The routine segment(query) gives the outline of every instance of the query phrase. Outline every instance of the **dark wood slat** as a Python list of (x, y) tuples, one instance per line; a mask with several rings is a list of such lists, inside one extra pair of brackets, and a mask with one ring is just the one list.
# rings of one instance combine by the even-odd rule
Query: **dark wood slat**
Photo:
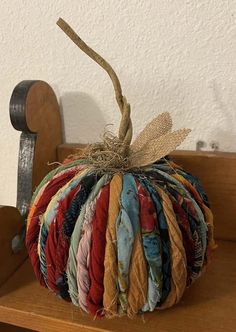
[(33, 332), (33, 330), (29, 330), (29, 329), (22, 328), (12, 325), (1, 323), (0, 324), (0, 331), (3, 332)]
[(22, 263), (26, 259), (27, 255), (25, 248), (23, 248), (18, 252), (15, 255), (12, 250), (12, 240), (15, 236), (21, 232), (23, 223), (23, 219), (17, 208), (6, 206), (0, 206), (0, 229), (1, 227), (0, 236), (0, 243), (1, 247), (0, 254), (0, 285), (4, 283), (19, 267)]

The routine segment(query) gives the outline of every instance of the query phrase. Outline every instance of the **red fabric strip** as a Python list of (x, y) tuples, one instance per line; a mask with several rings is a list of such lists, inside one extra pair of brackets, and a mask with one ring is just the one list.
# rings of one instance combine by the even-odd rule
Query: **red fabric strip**
[(40, 230), (40, 222), (39, 217), (45, 212), (48, 205), (51, 199), (61, 187), (62, 187), (69, 181), (73, 178), (78, 170), (76, 169), (70, 170), (70, 168), (67, 172), (52, 179), (47, 185), (35, 208), (34, 214), (32, 215), (26, 235), (26, 241), (25, 241), (28, 252), (34, 272), (41, 285), (46, 286), (43, 276), (40, 270), (40, 266), (38, 254), (37, 249), (39, 232)]
[(102, 316), (103, 300), (104, 286), (103, 282), (104, 274), (104, 262), (106, 239), (106, 229), (108, 217), (109, 197), (109, 184), (102, 189), (100, 196), (97, 201), (95, 214), (92, 221), (92, 228), (93, 226), (90, 254), (89, 275), (91, 283), (90, 289), (87, 298), (87, 303), (88, 309), (93, 315)]
[[(52, 223), (51, 223), (45, 248), (47, 269), (48, 283), (49, 288), (51, 288), (54, 292), (58, 293), (58, 288), (56, 284), (57, 277), (56, 274), (56, 270), (65, 264), (59, 259), (64, 256), (60, 253), (65, 250), (68, 251), (69, 247), (68, 241), (65, 240), (62, 229), (64, 218), (66, 212), (69, 207), (72, 200), (80, 188), (80, 184), (70, 191), (68, 195), (60, 202), (57, 211), (56, 216)], [(63, 240), (63, 245), (58, 245), (59, 242), (60, 244)]]

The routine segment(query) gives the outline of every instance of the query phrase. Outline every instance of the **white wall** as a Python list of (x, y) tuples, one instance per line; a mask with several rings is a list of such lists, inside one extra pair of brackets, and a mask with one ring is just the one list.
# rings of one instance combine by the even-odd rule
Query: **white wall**
[(132, 112), (135, 134), (160, 111), (168, 111), (172, 114), (176, 128), (185, 126), (194, 129), (182, 148), (195, 149), (197, 139), (202, 139), (208, 142), (215, 140), (219, 142), (221, 150), (235, 151), (236, 131), (236, 1), (232, 0), (152, 0), (121, 1), (115, 0), (80, 0), (1, 0), (0, 5), (0, 149), (0, 204), (14, 204), (16, 197), (16, 176), (19, 133), (15, 132), (10, 124), (8, 112), (9, 99), (14, 86), (23, 79), (43, 79), (52, 85), (61, 101), (65, 123), (66, 138), (68, 142), (84, 142), (97, 140), (106, 123), (118, 123), (119, 115), (114, 99), (112, 85), (104, 72), (75, 46), (61, 31), (55, 24), (60, 15), (69, 22), (89, 44), (106, 58), (112, 64), (121, 80), (124, 92), (132, 106)]

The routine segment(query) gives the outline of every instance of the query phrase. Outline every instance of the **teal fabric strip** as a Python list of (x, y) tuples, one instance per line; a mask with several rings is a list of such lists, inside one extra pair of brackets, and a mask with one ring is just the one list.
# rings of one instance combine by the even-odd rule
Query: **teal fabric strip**
[(162, 272), (161, 244), (160, 238), (160, 234), (152, 232), (150, 233), (142, 234), (142, 238), (144, 251), (145, 255), (148, 265), (148, 287), (147, 302), (142, 309), (142, 311), (153, 311), (161, 298), (162, 292), (162, 285), (163, 281)]
[(120, 292), (119, 293), (119, 300), (124, 313), (127, 309), (127, 299), (129, 268), (132, 251), (134, 240), (138, 230), (139, 226), (139, 208), (138, 193), (134, 177), (128, 173), (123, 175), (122, 181), (121, 206), (120, 214), (117, 220), (116, 226), (117, 238), (117, 246), (118, 268), (118, 283)]

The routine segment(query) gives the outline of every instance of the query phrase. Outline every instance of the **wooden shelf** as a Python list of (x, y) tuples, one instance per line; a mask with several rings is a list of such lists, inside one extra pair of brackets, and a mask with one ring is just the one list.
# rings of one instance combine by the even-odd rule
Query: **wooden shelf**
[(236, 266), (235, 261), (236, 243), (228, 241), (219, 241), (217, 250), (215, 254), (214, 259), (207, 272), (191, 288), (187, 290), (180, 304), (168, 310), (149, 313), (132, 320), (127, 318), (107, 320), (108, 319), (94, 319), (90, 316), (80, 312), (80, 310), (71, 304), (59, 299), (53, 294), (39, 285), (36, 281), (33, 274), (31, 267), (27, 259), (25, 262), (0, 289), (0, 321), (7, 323), (40, 331), (48, 332), (55, 331), (68, 331), (72, 332), (87, 331), (125, 331), (140, 332), (144, 330), (151, 331), (168, 331), (182, 332), (189, 331), (193, 332), (206, 331), (235, 331), (236, 321), (236, 304), (235, 300), (236, 296)]

